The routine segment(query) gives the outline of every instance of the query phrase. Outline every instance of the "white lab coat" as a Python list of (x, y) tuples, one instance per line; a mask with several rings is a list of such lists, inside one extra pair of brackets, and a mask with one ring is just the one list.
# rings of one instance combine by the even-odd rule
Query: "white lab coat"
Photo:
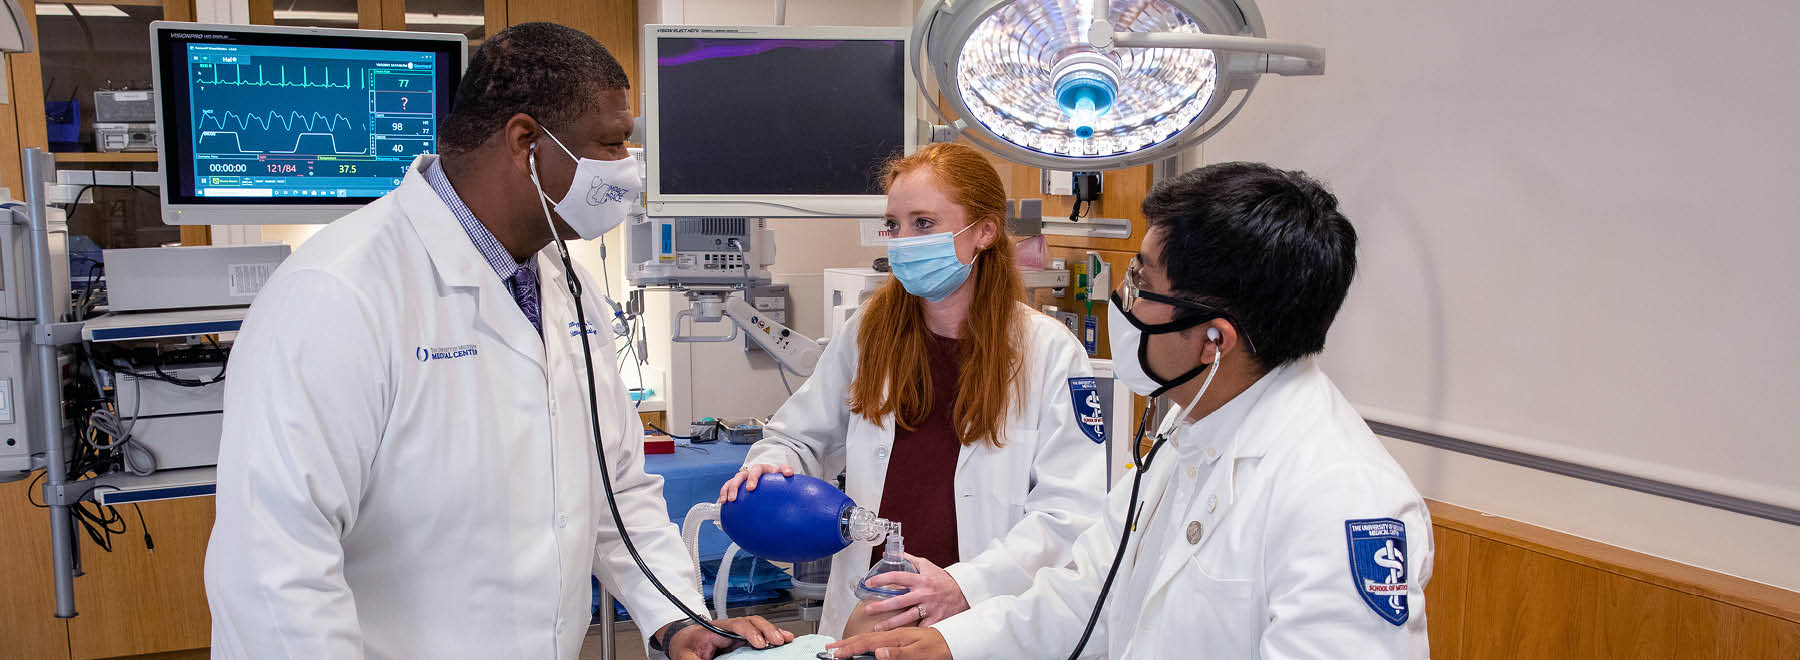
[[(216, 657), (296, 660), (380, 658), (577, 658), (591, 614), (590, 575), (598, 575), (650, 632), (682, 616), (642, 575), (623, 547), (604, 499), (587, 406), (584, 364), (563, 269), (550, 248), (538, 256), (544, 333), (541, 339), (447, 207), (421, 176), (428, 159), (419, 159), (394, 192), (324, 228), (281, 266), (251, 308), (234, 348), (228, 371), (215, 522), (204, 568)], [(610, 334), (593, 334), (598, 410), (620, 512), (645, 560), (669, 588), (698, 610), (694, 572), (661, 497), (661, 479), (643, 472), (642, 429), (617, 374)], [(602, 314), (593, 278), (581, 272), (589, 315)]]
[[(1274, 370), (1226, 406), (1248, 404), (1227, 424), (1207, 424), (1225, 408), (1178, 434), (1195, 460), (1177, 461), (1176, 447), (1165, 447), (1143, 479), (1142, 493), (1159, 493), (1170, 480), (1206, 478), (1189, 502), (1168, 502), (1141, 517), (1098, 626), (1082, 657), (1157, 660), (1172, 658), (1356, 658), (1360, 660), (1428, 657), (1424, 591), (1430, 576), (1433, 547), (1429, 511), (1407, 477), (1328, 378), (1308, 358)], [(995, 599), (937, 624), (956, 659), (1066, 657), (1078, 641), (1115, 552), (1131, 488), (1122, 480), (1112, 492), (1104, 522), (1086, 531), (1076, 545), (1074, 567), (1040, 571), (1032, 588), (1020, 596)], [(1353, 577), (1346, 521), (1391, 518), (1406, 524), (1406, 620), (1397, 625), (1382, 617), (1361, 595), (1365, 585)], [(1168, 514), (1179, 516), (1163, 547), (1138, 548), (1143, 531)], [(1131, 588), (1139, 571), (1155, 571), (1146, 591)], [(1120, 622), (1134, 619), (1137, 624), (1125, 631)]]
[[(1023, 397), (1004, 423), (1003, 447), (997, 449), (984, 442), (961, 447), (954, 476), (959, 562), (947, 567), (970, 603), (1024, 591), (1039, 567), (1067, 565), (1073, 541), (1100, 515), (1106, 489), (1104, 448), (1081, 429), (1071, 397), (1070, 379), (1092, 377), (1090, 360), (1066, 326), (1021, 304), (1024, 327)], [(826, 479), (845, 473), (847, 493), (857, 504), (879, 513), (896, 426), (891, 416), (879, 425), (851, 412), (847, 399), (858, 365), (858, 314), (827, 347), (812, 377), (784, 404), (765, 428), (765, 437), (750, 450), (744, 464), (791, 464), (799, 472)], [(819, 633), (839, 638), (857, 600), (853, 588), (869, 569), (871, 552), (868, 545), (858, 544), (834, 556)], [(991, 339), (972, 337), (964, 341), (986, 341)]]

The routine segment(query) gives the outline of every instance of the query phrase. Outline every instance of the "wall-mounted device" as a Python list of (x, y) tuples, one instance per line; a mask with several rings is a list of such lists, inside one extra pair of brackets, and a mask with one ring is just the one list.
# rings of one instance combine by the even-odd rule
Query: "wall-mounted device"
[(160, 131), (159, 167), (166, 180), (162, 189), (163, 221), (168, 224), (312, 224), (330, 222), (398, 187), (416, 156), (438, 152), (439, 123), (446, 114), (465, 65), (467, 39), (459, 34), (202, 24), (158, 21), (151, 24), (154, 88), (159, 90), (155, 118)]

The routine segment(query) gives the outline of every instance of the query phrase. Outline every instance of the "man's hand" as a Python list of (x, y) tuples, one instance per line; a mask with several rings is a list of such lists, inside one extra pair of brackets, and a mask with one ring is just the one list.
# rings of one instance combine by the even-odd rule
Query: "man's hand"
[(778, 466), (766, 464), (752, 464), (742, 469), (733, 477), (721, 486), (719, 504), (735, 501), (740, 484), (744, 484), (745, 491), (754, 491), (762, 475), (767, 474), (779, 473), (786, 477), (793, 477), (795, 473), (792, 465), (784, 464)]
[(895, 572), (881, 574), (869, 579), (868, 587), (903, 587), (909, 590), (907, 594), (870, 603), (866, 613), (877, 620), (874, 630), (885, 631), (911, 625), (930, 626), (969, 608), (969, 603), (951, 574), (922, 557), (905, 554), (905, 558), (919, 570), (918, 574)]
[[(722, 637), (700, 626), (695, 625), (684, 628), (676, 633), (673, 639), (667, 641), (667, 655), (673, 660), (711, 660), (716, 654), (743, 646), (743, 642)], [(744, 637), (751, 647), (760, 649), (787, 644), (795, 639), (794, 634), (778, 628), (758, 615), (714, 621), (714, 625)]]
[(906, 628), (892, 631), (871, 633), (855, 636), (826, 646), (836, 658), (848, 658), (861, 653), (874, 653), (878, 660), (952, 660), (952, 655), (942, 634), (934, 628)]

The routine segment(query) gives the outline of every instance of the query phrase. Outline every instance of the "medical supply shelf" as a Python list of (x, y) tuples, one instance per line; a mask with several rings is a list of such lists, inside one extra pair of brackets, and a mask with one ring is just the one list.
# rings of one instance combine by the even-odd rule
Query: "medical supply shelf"
[(81, 488), (92, 488), (94, 501), (103, 506), (108, 506), (214, 495), (216, 490), (216, 469), (212, 466), (205, 466), (170, 470), (161, 470), (146, 476), (140, 476), (127, 473), (113, 473), (75, 484)]
[[(153, 151), (59, 151), (50, 155), (60, 164), (64, 162), (157, 162), (157, 153)], [(119, 2), (108, 2), (108, 4), (119, 4)]]
[(92, 342), (106, 342), (163, 338), (236, 332), (240, 327), (248, 308), (243, 307), (221, 308), (164, 312), (110, 313), (85, 321), (82, 331), (82, 339)]

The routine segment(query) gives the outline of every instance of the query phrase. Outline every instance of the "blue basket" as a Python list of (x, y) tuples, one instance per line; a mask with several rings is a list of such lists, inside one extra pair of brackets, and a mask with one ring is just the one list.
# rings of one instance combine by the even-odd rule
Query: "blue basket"
[(79, 150), (81, 121), (81, 109), (79, 100), (45, 101), (45, 108), (47, 137), (52, 146), (52, 151), (70, 151)]

